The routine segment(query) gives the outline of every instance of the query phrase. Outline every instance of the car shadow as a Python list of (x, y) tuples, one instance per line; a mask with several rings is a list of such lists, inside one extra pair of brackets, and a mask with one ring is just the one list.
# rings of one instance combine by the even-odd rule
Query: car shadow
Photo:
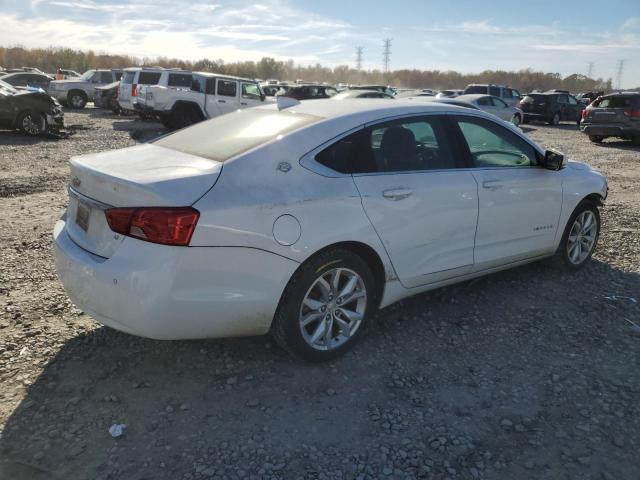
[(633, 141), (628, 141), (617, 139), (606, 139), (599, 143), (594, 145), (599, 147), (620, 149), (624, 150), (640, 152), (640, 145), (634, 145)]
[(127, 121), (114, 121), (112, 124), (114, 130), (128, 132), (131, 138), (139, 142), (148, 142), (158, 138), (170, 132), (158, 122), (153, 120), (134, 119)]
[[(451, 402), (469, 402), (469, 411), (481, 410), (482, 397), (447, 398), (454, 377), (456, 385), (477, 385), (474, 372), (490, 369), (482, 375), (490, 391), (502, 390), (505, 372), (491, 374), (492, 364), (508, 357), (529, 385), (547, 381), (549, 368), (562, 368), (567, 359), (546, 356), (545, 344), (567, 336), (578, 350), (597, 349), (598, 354), (615, 355), (629, 342), (624, 317), (632, 315), (626, 298), (640, 283), (640, 275), (621, 271), (597, 260), (576, 274), (562, 274), (541, 262), (416, 296), (378, 312), (369, 333), (353, 351), (329, 364), (307, 364), (290, 358), (267, 337), (198, 341), (157, 341), (139, 338), (101, 327), (65, 341), (46, 364), (38, 377), (28, 381), (24, 398), (10, 416), (0, 437), (0, 479), (126, 478), (165, 478), (164, 464), (171, 467), (169, 478), (181, 478), (193, 469), (195, 451), (204, 448), (215, 453), (222, 442), (252, 443), (257, 434), (271, 438), (263, 447), (295, 451), (303, 444), (318, 445), (371, 441), (384, 434), (383, 426), (370, 419), (372, 404), (392, 408), (401, 404), (419, 410), (438, 411), (441, 393)], [(487, 427), (485, 417), (464, 413), (465, 423), (490, 437), (503, 435)], [(572, 359), (597, 378), (599, 356)], [(411, 381), (415, 397), (404, 397), (393, 384)], [(127, 424), (123, 438), (113, 439), (107, 431), (112, 424)], [(424, 426), (404, 426), (404, 437), (422, 438)], [(411, 380), (395, 376), (395, 363), (415, 372)], [(515, 348), (540, 353), (517, 364)], [(597, 289), (584, 287), (593, 278), (607, 279), (607, 286)], [(499, 340), (504, 335), (514, 335), (519, 345), (502, 345)], [(619, 345), (611, 353), (603, 342)], [(267, 455), (278, 458), (281, 451), (271, 450)], [(459, 360), (473, 356), (472, 365)], [(454, 415), (443, 421), (457, 422)]]

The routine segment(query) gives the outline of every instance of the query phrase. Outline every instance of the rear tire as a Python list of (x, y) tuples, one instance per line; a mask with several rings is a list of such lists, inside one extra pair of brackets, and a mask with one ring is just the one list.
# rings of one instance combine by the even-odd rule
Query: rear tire
[(188, 127), (201, 121), (202, 119), (200, 114), (193, 108), (186, 106), (178, 106), (172, 110), (170, 117), (170, 123), (174, 129), (179, 129)]
[(589, 140), (594, 143), (602, 143), (602, 142), (604, 138), (603, 136), (589, 135)]
[(25, 111), (18, 116), (17, 123), (18, 129), (23, 133), (30, 136), (38, 136), (44, 134), (47, 128), (47, 124), (45, 116), (38, 112), (32, 111)]
[(67, 98), (67, 102), (70, 107), (74, 109), (84, 109), (88, 101), (87, 95), (83, 91), (75, 90), (68, 93)]
[(583, 267), (590, 259), (597, 246), (600, 231), (601, 221), (599, 211), (596, 205), (590, 201), (584, 201), (577, 206), (568, 221), (560, 244), (555, 256), (555, 264), (569, 271), (576, 271)]
[(311, 362), (320, 362), (334, 359), (352, 348), (367, 328), (378, 303), (374, 276), (368, 265), (361, 257), (346, 249), (337, 247), (328, 249), (307, 260), (293, 275), (283, 293), (271, 327), (271, 334), (279, 345), (293, 355)]

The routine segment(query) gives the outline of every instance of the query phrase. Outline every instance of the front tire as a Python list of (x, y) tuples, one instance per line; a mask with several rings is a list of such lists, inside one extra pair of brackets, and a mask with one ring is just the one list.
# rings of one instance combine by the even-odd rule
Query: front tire
[(30, 136), (38, 136), (43, 134), (47, 130), (47, 125), (45, 116), (38, 112), (32, 111), (26, 111), (19, 115), (17, 122), (18, 129), (23, 133)]
[(599, 237), (601, 222), (599, 211), (597, 207), (594, 203), (588, 201), (584, 201), (575, 209), (568, 222), (560, 245), (556, 254), (557, 262), (566, 269), (573, 271), (580, 269), (589, 261), (597, 245)]
[(550, 121), (550, 124), (554, 126), (558, 126), (560, 123), (560, 114), (556, 112), (552, 117)]
[(602, 143), (602, 142), (604, 138), (603, 136), (589, 135), (589, 140), (594, 143)]
[(294, 274), (286, 287), (273, 320), (271, 332), (277, 343), (291, 354), (310, 362), (319, 362), (331, 360), (343, 354), (354, 346), (369, 324), (377, 304), (377, 291), (373, 274), (366, 262), (360, 257), (352, 252), (343, 248), (331, 248), (320, 253), (305, 262)]

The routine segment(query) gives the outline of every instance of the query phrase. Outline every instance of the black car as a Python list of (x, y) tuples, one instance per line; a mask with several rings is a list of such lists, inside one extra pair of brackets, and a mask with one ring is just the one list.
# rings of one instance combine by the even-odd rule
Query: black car
[(51, 130), (56, 130), (63, 127), (63, 114), (60, 104), (50, 96), (38, 91), (19, 91), (8, 84), (0, 81), (0, 128), (17, 129), (28, 135), (39, 135)]
[(47, 90), (53, 77), (44, 74), (31, 72), (18, 72), (16, 73), (10, 73), (1, 77), (0, 78), (3, 81), (15, 87), (25, 87), (40, 88), (44, 90)]
[(316, 99), (323, 99), (330, 98), (339, 93), (334, 87), (325, 85), (315, 85), (298, 85), (292, 86), (285, 92), (277, 94), (279, 95), (289, 97), (299, 100)]
[(545, 121), (552, 125), (557, 125), (562, 121), (569, 121), (579, 123), (584, 105), (571, 95), (566, 93), (547, 92), (541, 93), (529, 93), (520, 101), (518, 106), (523, 112), (524, 116), (523, 123), (527, 123), (534, 120)]
[(94, 104), (96, 107), (111, 110), (115, 113), (120, 113), (122, 110), (118, 102), (118, 91), (120, 83), (121, 82), (117, 81), (106, 85), (97, 87), (94, 90)]
[(580, 130), (587, 135), (592, 142), (599, 143), (607, 137), (616, 137), (631, 140), (636, 144), (640, 145), (640, 92), (621, 92), (603, 96), (596, 99), (584, 110)]

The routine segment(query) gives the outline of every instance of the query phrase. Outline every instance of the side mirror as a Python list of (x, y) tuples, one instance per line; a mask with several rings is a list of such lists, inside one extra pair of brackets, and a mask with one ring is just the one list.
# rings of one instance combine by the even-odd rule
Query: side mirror
[(549, 149), (550, 150), (546, 150), (543, 165), (543, 167), (549, 170), (557, 171), (562, 169), (566, 164), (565, 155), (557, 151)]

